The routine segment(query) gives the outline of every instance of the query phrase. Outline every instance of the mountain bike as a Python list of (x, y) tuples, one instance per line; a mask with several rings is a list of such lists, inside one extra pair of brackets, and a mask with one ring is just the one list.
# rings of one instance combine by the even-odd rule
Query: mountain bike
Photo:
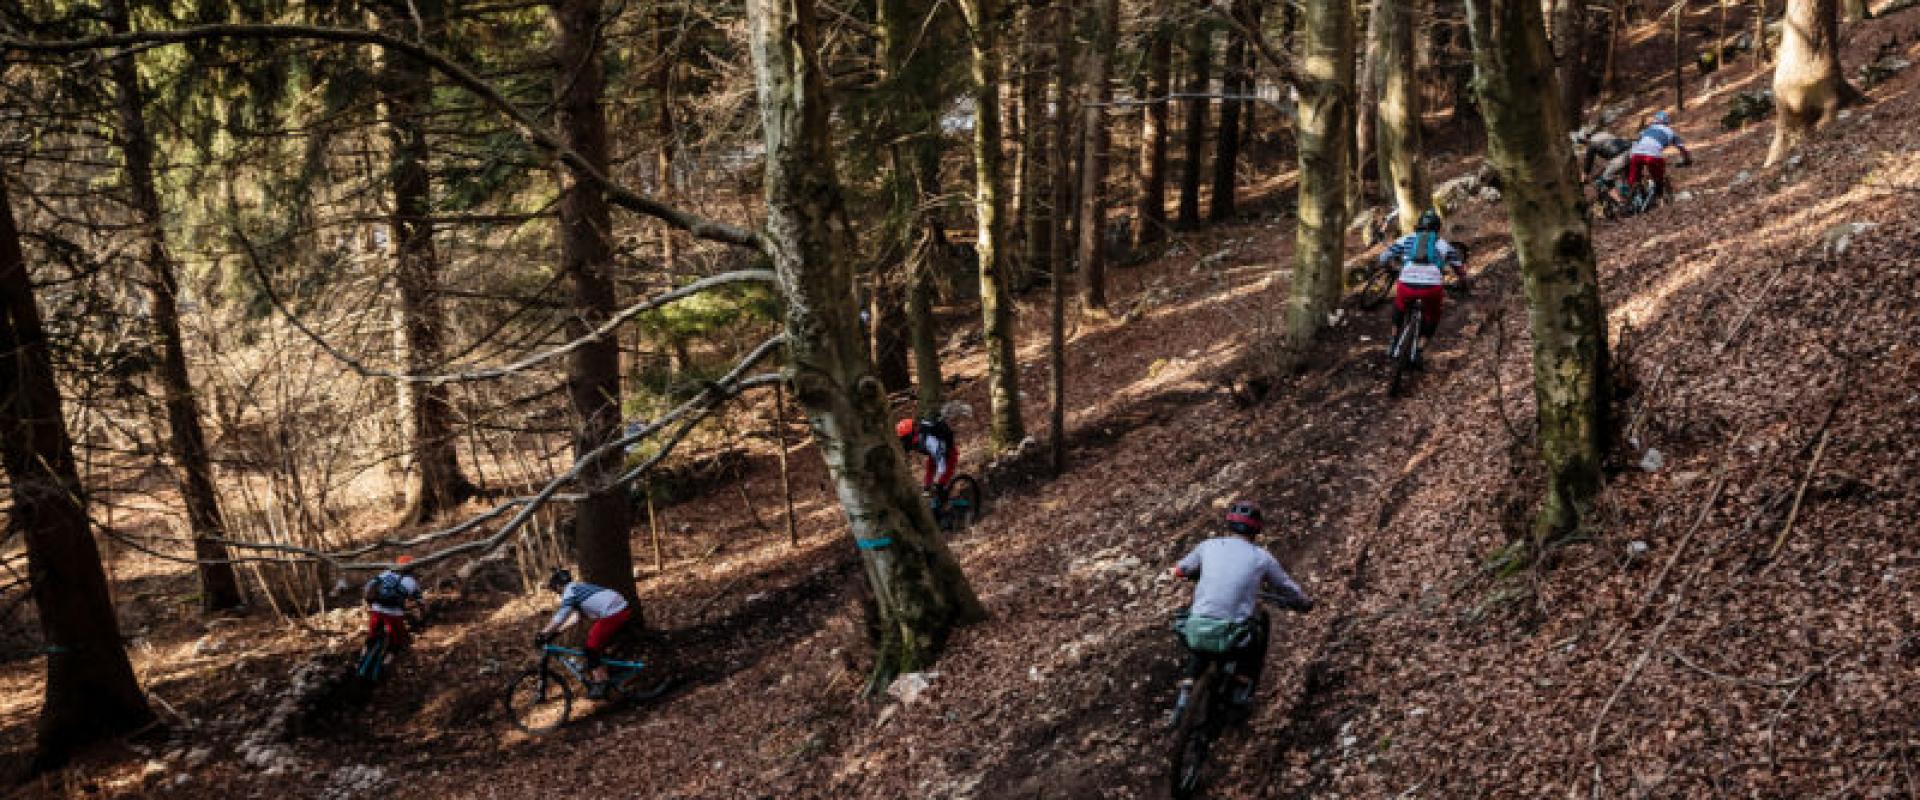
[[(1170, 755), (1170, 782), (1174, 798), (1192, 798), (1201, 787), (1212, 746), (1231, 723), (1244, 721), (1248, 714), (1245, 703), (1236, 703), (1233, 698), (1239, 664), (1232, 653), (1203, 653), (1189, 648), (1188, 652), (1200, 660), (1201, 664), (1184, 705), (1176, 705), (1173, 716), (1174, 737)], [(1261, 592), (1261, 600), (1305, 613), (1312, 605), (1299, 605), (1271, 593)], [(1186, 648), (1185, 639), (1181, 638), (1182, 647)]]
[(984, 495), (978, 482), (973, 476), (963, 473), (956, 476), (949, 485), (946, 502), (942, 504), (929, 497), (929, 502), (939, 528), (946, 532), (957, 532), (972, 526), (984, 512)]
[[(539, 662), (516, 676), (508, 685), (505, 699), (509, 714), (518, 728), (534, 734), (544, 734), (563, 726), (571, 715), (575, 685), (585, 688), (590, 685), (590, 674), (584, 650), (548, 644), (543, 646)], [(602, 659), (608, 670), (607, 698), (615, 702), (632, 704), (659, 697), (673, 687), (672, 677), (652, 677), (658, 672), (639, 660)]]
[[(1367, 258), (1353, 294), (1358, 300), (1359, 307), (1363, 309), (1374, 309), (1391, 297), (1393, 287), (1398, 278), (1400, 264), (1383, 264), (1373, 258)], [(1449, 241), (1449, 245), (1460, 254), (1463, 263), (1470, 259), (1470, 246), (1464, 243)]]
[(1409, 303), (1400, 325), (1396, 329), (1389, 351), (1390, 371), (1388, 395), (1394, 397), (1400, 396), (1404, 372), (1419, 368), (1419, 363), (1422, 338), (1419, 334), (1423, 312), (1424, 301), (1417, 299)]
[[(390, 669), (387, 660), (391, 647), (390, 637), (384, 625), (377, 632), (369, 637), (353, 661), (353, 677), (366, 688), (383, 681)], [(405, 615), (405, 623), (410, 633), (416, 636), (427, 627), (426, 614), (410, 612)]]

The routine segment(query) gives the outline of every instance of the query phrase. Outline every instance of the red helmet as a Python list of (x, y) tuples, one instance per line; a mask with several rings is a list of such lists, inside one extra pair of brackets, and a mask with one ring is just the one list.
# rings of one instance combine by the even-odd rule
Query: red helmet
[(399, 566), (406, 566), (411, 564), (414, 559), (411, 555), (404, 555), (404, 554), (397, 557), (394, 563)]
[(897, 436), (904, 439), (910, 437), (915, 433), (916, 425), (915, 421), (910, 418), (902, 418), (896, 425), (895, 430)]
[(1229, 505), (1225, 519), (1228, 528), (1235, 534), (1251, 537), (1260, 533), (1264, 527), (1262, 510), (1255, 502), (1238, 500)]

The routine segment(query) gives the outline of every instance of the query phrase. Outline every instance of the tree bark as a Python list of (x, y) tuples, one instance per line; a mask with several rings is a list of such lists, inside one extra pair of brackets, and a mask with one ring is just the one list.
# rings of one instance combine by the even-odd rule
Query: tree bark
[(933, 661), (955, 627), (983, 618), (985, 613), (935, 527), (932, 516), (909, 477), (905, 457), (892, 433), (887, 404), (859, 341), (846, 248), (833, 223), (843, 212), (831, 146), (830, 111), (817, 43), (812, 0), (749, 0), (747, 7), (751, 52), (763, 124), (768, 215), (764, 237), (787, 302), (786, 329), (791, 381), (829, 471), (871, 586), (879, 621), (876, 664), (868, 691), (884, 688), (895, 674), (922, 669)]
[(1609, 372), (1605, 320), (1579, 177), (1566, 135), (1568, 122), (1560, 102), (1538, 0), (1467, 0), (1467, 14), (1477, 70), (1480, 102), (1489, 128), (1489, 159), (1502, 179), (1515, 247), (1525, 284), (1531, 328), (1540, 452), (1547, 471), (1545, 495), (1533, 531), (1536, 543), (1594, 524), (1592, 504), (1603, 487), (1602, 458), (1608, 437)]
[(47, 648), (44, 700), (37, 726), (36, 771), (59, 766), (79, 746), (143, 726), (153, 718), (122, 646), (115, 612), (87, 513), (85, 492), (77, 473), (44, 331), (13, 219), (4, 175), (0, 175), (0, 457), (11, 485), (10, 524), (24, 535), (31, 589)]
[(1170, 121), (1170, 109), (1167, 97), (1171, 89), (1172, 32), (1165, 21), (1158, 21), (1150, 33), (1146, 49), (1146, 84), (1139, 154), (1139, 182), (1134, 243), (1136, 247), (1144, 247), (1166, 239), (1166, 176), (1168, 165), (1168, 125)]
[(1091, 4), (1094, 39), (1086, 54), (1086, 71), (1083, 93), (1081, 186), (1079, 196), (1079, 236), (1077, 262), (1081, 271), (1084, 311), (1097, 314), (1105, 313), (1107, 302), (1105, 287), (1105, 237), (1107, 202), (1105, 191), (1111, 144), (1107, 120), (1111, 94), (1110, 69), (1118, 19), (1117, 0), (1096, 0)]
[(887, 115), (903, 143), (890, 148), (894, 167), (891, 174), (897, 214), (907, 225), (902, 244), (909, 253), (906, 266), (906, 313), (919, 416), (938, 416), (945, 401), (939, 356), (938, 326), (933, 307), (937, 268), (944, 239), (937, 214), (928, 201), (939, 195), (941, 140), (936, 114), (927, 106), (937, 65), (932, 62), (930, 48), (912, 46), (921, 21), (929, 12), (930, 0), (883, 0), (876, 5), (879, 34), (879, 57), (890, 95)]
[(1056, 166), (1051, 183), (1053, 206), (1063, 211), (1055, 215), (1051, 254), (1052, 278), (1049, 336), (1050, 464), (1054, 476), (1063, 473), (1066, 464), (1065, 391), (1065, 324), (1069, 253), (1068, 223), (1072, 215), (1065, 213), (1074, 195), (1074, 171), (1068, 167), (1073, 161), (1074, 85), (1074, 19), (1070, 0), (1059, 0), (1055, 12), (1055, 33), (1054, 162)]
[(1298, 120), (1296, 128), (1299, 173), (1296, 263), (1286, 312), (1287, 354), (1283, 369), (1302, 365), (1313, 338), (1324, 326), (1341, 290), (1345, 238), (1346, 202), (1352, 134), (1352, 95), (1354, 80), (1351, 5), (1345, 2), (1308, 3), (1303, 17)]
[(1843, 77), (1838, 50), (1838, 17), (1836, 0), (1788, 0), (1781, 44), (1772, 85), (1776, 109), (1776, 130), (1766, 162), (1767, 167), (1778, 163), (1809, 134), (1829, 124), (1841, 108), (1860, 99), (1860, 94)]
[(998, 454), (1016, 447), (1025, 436), (1020, 407), (1018, 365), (1012, 320), (1012, 306), (1002, 245), (1005, 227), (1001, 216), (1004, 208), (999, 96), (1000, 55), (997, 49), (997, 14), (995, 0), (960, 0), (960, 8), (967, 21), (975, 105), (974, 152), (976, 182), (975, 205), (978, 235), (976, 241), (984, 347), (987, 353), (990, 410), (989, 449)]
[[(153, 174), (154, 144), (144, 117), (144, 94), (140, 87), (135, 56), (130, 54), (110, 60), (121, 143), (132, 201), (146, 246), (147, 285), (153, 326), (161, 351), (158, 371), (168, 420), (170, 452), (180, 473), (179, 484), (193, 540), (203, 611), (237, 609), (245, 602), (225, 545), (218, 540), (226, 535), (215, 482), (186, 358), (178, 311), (178, 284), (164, 228), (164, 217)], [(110, 29), (122, 33), (131, 31), (124, 0), (109, 0), (105, 7)]]
[[(1245, 37), (1236, 31), (1227, 31), (1228, 46), (1223, 61), (1223, 98), (1216, 140), (1212, 192), (1209, 208), (1209, 220), (1215, 222), (1229, 220), (1236, 212), (1236, 183), (1240, 141), (1240, 121), (1247, 102), (1233, 98), (1248, 94), (1252, 67), (1248, 44)], [(1248, 4), (1246, 0), (1232, 0), (1229, 13), (1244, 21)]]
[[(442, 368), (444, 321), (439, 295), (439, 265), (432, 238), (430, 152), (423, 121), (432, 103), (431, 73), (424, 63), (412, 58), (383, 53), (379, 75), (390, 161), (389, 174), (392, 206), (389, 224), (399, 298), (394, 310), (396, 347), (409, 374), (424, 374)], [(396, 381), (396, 404), (405, 444), (402, 462), (405, 502), (400, 525), (421, 524), (470, 496), (473, 487), (460, 470), (454, 433), (453, 410), (447, 386)], [(382, 7), (381, 26), (401, 38), (427, 39), (427, 31), (413, 30), (415, 19), (439, 21), (442, 8), (432, 0)]]
[(1843, 0), (1843, 8), (1845, 16), (1845, 21), (1850, 23), (1864, 21), (1872, 18), (1867, 0)]
[(1369, 165), (1375, 168), (1372, 176), (1383, 182), (1388, 180), (1388, 165), (1381, 162), (1377, 146), (1380, 142), (1379, 115), (1382, 52), (1387, 0), (1372, 0), (1369, 7), (1356, 82), (1355, 127), (1354, 148), (1355, 160), (1352, 166), (1354, 191), (1350, 195), (1347, 210), (1350, 217), (1359, 213), (1367, 203), (1367, 199), (1376, 196), (1374, 187), (1369, 181)]
[(873, 289), (870, 295), (870, 317), (873, 321), (872, 345), (876, 374), (889, 394), (913, 387), (911, 364), (911, 327), (908, 319), (906, 298), (898, 276), (877, 266)]
[(1204, 145), (1208, 124), (1210, 80), (1212, 27), (1211, 18), (1205, 9), (1206, 0), (1199, 0), (1201, 7), (1185, 38), (1184, 46), (1189, 60), (1185, 102), (1186, 115), (1183, 137), (1183, 164), (1176, 227), (1181, 230), (1197, 229), (1201, 221), (1199, 195), (1204, 164)]
[(1421, 97), (1414, 62), (1415, 0), (1376, 0), (1375, 17), (1380, 19), (1381, 50), (1380, 57), (1380, 93), (1378, 107), (1379, 154), (1382, 180), (1390, 186), (1403, 233), (1411, 233), (1419, 215), (1431, 205), (1431, 193), (1423, 157)]
[[(601, 101), (604, 84), (601, 0), (560, 0), (551, 6), (557, 72), (554, 80), (556, 122), (567, 145), (603, 176), (609, 167), (607, 127)], [(609, 204), (598, 188), (570, 175), (558, 207), (562, 269), (571, 281), (574, 311), (565, 328), (570, 339), (584, 336), (617, 312), (610, 237), (611, 219)], [(582, 468), (579, 483), (587, 498), (576, 506), (574, 542), (584, 580), (617, 591), (629, 598), (638, 617), (637, 591), (633, 576), (628, 500), (623, 488), (614, 483), (622, 469), (623, 453), (616, 449)], [(568, 358), (568, 398), (576, 419), (574, 450), (578, 458), (619, 435), (622, 425), (617, 340), (607, 339), (586, 344)]]
[(1552, 7), (1552, 32), (1551, 43), (1558, 85), (1559, 101), (1568, 124), (1577, 128), (1582, 120), (1588, 94), (1587, 59), (1588, 52), (1586, 0), (1550, 0)]
[(1023, 229), (1021, 240), (1021, 270), (1027, 285), (1049, 270), (1048, 260), (1051, 210), (1045, 200), (1052, 184), (1043, 177), (1048, 170), (1045, 97), (1048, 72), (1044, 65), (1046, 27), (1041, 21), (1045, 15), (1041, 0), (1028, 0), (1021, 8), (1022, 29), (1020, 95), (1021, 116), (1020, 137), (1020, 223)]

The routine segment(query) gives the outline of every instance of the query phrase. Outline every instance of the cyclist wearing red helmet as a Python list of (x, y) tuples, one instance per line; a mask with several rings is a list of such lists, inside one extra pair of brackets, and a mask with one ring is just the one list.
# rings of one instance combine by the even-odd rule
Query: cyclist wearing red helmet
[(923, 490), (933, 498), (936, 509), (945, 506), (950, 484), (957, 473), (958, 457), (952, 429), (943, 419), (931, 418), (916, 420), (908, 417), (896, 423), (896, 433), (904, 450), (910, 455), (917, 453), (925, 455), (928, 459), (923, 478)]
[(404, 651), (410, 643), (406, 614), (408, 607), (423, 603), (423, 594), (417, 579), (411, 575), (412, 556), (402, 555), (396, 559), (394, 568), (383, 571), (365, 585), (363, 592), (369, 613), (369, 642), (384, 628), (391, 644), (385, 658), (389, 663), (397, 652)]
[(1225, 523), (1229, 533), (1203, 541), (1171, 569), (1174, 577), (1197, 580), (1191, 607), (1179, 627), (1190, 653), (1178, 703), (1183, 708), (1201, 662), (1198, 653), (1227, 657), (1236, 661), (1234, 702), (1244, 704), (1251, 701), (1263, 664), (1269, 629), (1269, 618), (1257, 603), (1263, 583), (1276, 591), (1286, 606), (1298, 611), (1309, 611), (1314, 605), (1269, 551), (1254, 542), (1264, 526), (1261, 509), (1251, 501), (1236, 501), (1228, 507)]

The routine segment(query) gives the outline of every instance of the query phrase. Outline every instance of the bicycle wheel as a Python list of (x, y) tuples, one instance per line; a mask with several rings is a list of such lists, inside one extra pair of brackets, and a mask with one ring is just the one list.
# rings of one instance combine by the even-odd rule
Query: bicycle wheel
[(947, 529), (954, 531), (964, 530), (976, 523), (984, 510), (982, 491), (977, 481), (972, 476), (963, 474), (956, 477), (950, 486), (946, 511), (944, 515)]
[(1201, 786), (1203, 773), (1214, 735), (1216, 709), (1215, 685), (1220, 679), (1218, 667), (1210, 662), (1192, 686), (1188, 707), (1175, 732), (1170, 768), (1170, 784), (1174, 798), (1192, 798)]
[(1410, 304), (1403, 324), (1396, 333), (1388, 390), (1389, 396), (1400, 396), (1402, 388), (1404, 374), (1417, 357), (1419, 341), (1418, 331), (1421, 312), (1420, 303)]
[(544, 665), (526, 670), (516, 677), (509, 686), (506, 701), (509, 714), (517, 726), (530, 733), (543, 734), (558, 728), (568, 720), (571, 708), (571, 687), (566, 679), (553, 669)]
[(1370, 266), (1365, 278), (1356, 292), (1361, 308), (1366, 309), (1376, 308), (1389, 297), (1396, 276), (1387, 268), (1376, 263)]
[(360, 656), (356, 663), (355, 676), (362, 682), (369, 684), (378, 682), (384, 674), (384, 658), (387, 651), (388, 638), (384, 633), (375, 636), (364, 646)]

